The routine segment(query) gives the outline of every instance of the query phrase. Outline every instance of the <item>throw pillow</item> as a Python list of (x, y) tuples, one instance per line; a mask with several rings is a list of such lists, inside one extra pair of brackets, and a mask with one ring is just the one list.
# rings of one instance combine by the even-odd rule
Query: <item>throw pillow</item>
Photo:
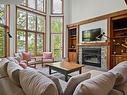
[(104, 73), (95, 77), (91, 78), (80, 83), (76, 88), (73, 95), (107, 95), (113, 87), (115, 83), (116, 79), (116, 77), (113, 73), (109, 72), (105, 72), (107, 73)]
[(49, 59), (52, 58), (52, 52), (43, 52), (43, 58)]
[(33, 69), (23, 69), (25, 70), (21, 70), (19, 74), (20, 79), (20, 83), (22, 88), (24, 91), (26, 95), (58, 95), (58, 92), (56, 86), (51, 79), (50, 79), (43, 75), (39, 73), (38, 72), (37, 70)]
[(109, 71), (110, 72), (114, 73), (117, 77), (115, 85), (120, 85), (124, 83), (127, 79), (127, 61), (124, 61), (120, 63), (115, 66), (114, 68)]
[(12, 81), (16, 84), (19, 85), (20, 84), (19, 79), (19, 70), (23, 70), (23, 68), (14, 62), (12, 61), (11, 63), (11, 60), (8, 64), (7, 68), (7, 72), (9, 76), (9, 77), (11, 80)]
[(83, 81), (90, 78), (91, 74), (89, 73), (85, 73), (75, 76), (71, 77), (68, 82), (64, 92), (64, 95), (73, 95), (73, 93), (78, 84)]
[(31, 53), (29, 52), (22, 52), (23, 60), (31, 61), (29, 60), (31, 60)]
[(25, 69), (27, 68), (27, 64), (22, 62), (18, 64), (20, 65), (20, 66)]

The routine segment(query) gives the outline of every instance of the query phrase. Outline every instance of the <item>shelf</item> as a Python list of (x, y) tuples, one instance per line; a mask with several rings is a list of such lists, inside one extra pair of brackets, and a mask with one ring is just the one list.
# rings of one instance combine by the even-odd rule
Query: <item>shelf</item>
[(76, 48), (67, 48), (70, 50), (76, 50)]
[(127, 36), (117, 36), (115, 37), (111, 37), (115, 39), (122, 38), (127, 38)]
[(111, 55), (114, 57), (120, 57), (127, 56), (127, 54), (123, 54), (119, 55), (121, 54), (117, 54), (115, 55)]
[(89, 42), (91, 43), (85, 42), (87, 43), (82, 43), (78, 45), (81, 46), (108, 46), (109, 44), (109, 42)]
[(117, 32), (127, 30), (127, 28), (123, 28), (121, 29), (114, 29), (114, 32), (116, 32), (119, 31)]

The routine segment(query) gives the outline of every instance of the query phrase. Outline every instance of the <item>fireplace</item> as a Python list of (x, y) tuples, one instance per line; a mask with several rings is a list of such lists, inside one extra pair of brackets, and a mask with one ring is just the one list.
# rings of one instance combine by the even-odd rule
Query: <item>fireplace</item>
[(101, 48), (82, 48), (82, 64), (90, 65), (94, 66), (101, 67)]

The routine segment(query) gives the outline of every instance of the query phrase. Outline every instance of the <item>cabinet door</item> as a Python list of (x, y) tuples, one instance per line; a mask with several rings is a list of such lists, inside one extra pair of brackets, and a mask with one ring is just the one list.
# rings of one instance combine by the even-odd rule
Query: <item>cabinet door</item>
[(120, 56), (116, 57), (116, 65), (123, 61), (127, 61), (127, 56)]
[(69, 52), (68, 58), (69, 62), (77, 62), (77, 56), (76, 52)]

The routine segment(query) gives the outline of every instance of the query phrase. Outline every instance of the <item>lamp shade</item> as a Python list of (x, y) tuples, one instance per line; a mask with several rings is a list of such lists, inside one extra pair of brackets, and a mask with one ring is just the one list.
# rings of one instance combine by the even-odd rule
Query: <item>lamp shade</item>
[(24, 0), (0, 0), (0, 4), (21, 4), (23, 1)]

